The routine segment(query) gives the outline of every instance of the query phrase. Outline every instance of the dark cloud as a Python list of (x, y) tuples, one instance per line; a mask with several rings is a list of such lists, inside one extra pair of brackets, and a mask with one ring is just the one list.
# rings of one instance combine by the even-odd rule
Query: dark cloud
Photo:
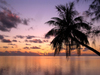
[(13, 38), (18, 38), (22, 39), (26, 36), (18, 35), (17, 35)]
[(26, 36), (27, 39), (31, 39), (36, 37), (35, 36), (31, 36), (30, 35)]
[(79, 48), (82, 49), (84, 48)]
[(21, 23), (21, 21), (19, 17), (20, 16), (18, 16), (15, 14), (11, 12), (12, 11), (6, 8), (3, 8), (2, 6), (3, 11), (0, 12), (0, 22), (1, 22), (0, 26), (0, 30), (3, 31), (10, 31), (11, 28), (16, 28), (18, 23)]
[(36, 36), (31, 37), (33, 36), (29, 36), (25, 41), (25, 42), (36, 43), (41, 43), (48, 42), (48, 40), (43, 40), (39, 39), (27, 40), (32, 38)]
[(17, 40), (12, 40), (12, 42), (17, 42)]
[(3, 48), (8, 48), (8, 46), (3, 46)]
[(18, 42), (21, 43), (21, 41)]
[(4, 36), (2, 35), (0, 35), (0, 39), (4, 39)]
[(18, 15), (15, 13), (14, 13), (10, 10), (4, 7), (1, 7), (2, 11), (0, 11), (0, 30), (3, 31), (10, 31), (12, 27), (13, 28), (17, 28), (17, 24), (18, 26), (20, 22), (21, 23), (25, 25), (29, 24), (27, 22), (30, 20), (28, 19), (22, 19), (18, 16), (20, 15)]
[(10, 37), (8, 35), (4, 35), (4, 37)]
[(33, 27), (31, 27), (27, 30), (33, 30)]
[(48, 40), (43, 40), (43, 42), (48, 42)]
[(31, 49), (29, 47), (25, 47), (22, 49)]
[(22, 39), (26, 38), (27, 39), (25, 40), (30, 39), (37, 37), (32, 35), (25, 36), (21, 35), (17, 35), (14, 37), (15, 39), (18, 38)]
[(5, 38), (3, 37), (10, 37), (7, 35), (0, 35), (0, 38), (1, 40)]
[(32, 44), (27, 44), (26, 42), (26, 45), (30, 45)]
[(83, 52), (84, 51), (88, 51), (89, 49), (88, 48), (84, 48)]
[(71, 48), (71, 50), (75, 50), (77, 48)]
[(7, 5), (9, 4), (4, 0), (0, 0), (1, 5), (2, 4)]
[[(72, 48), (69, 50), (76, 50), (74, 49), (78, 50), (76, 48)], [(66, 50), (66, 48), (61, 48), (65, 50)], [(80, 48), (80, 50), (82, 49), (84, 48)], [(67, 49), (67, 50), (68, 50), (69, 49)]]
[(27, 41), (29, 42), (33, 43), (31, 42), (36, 43), (44, 43), (39, 39), (35, 39)]
[(39, 47), (35, 46), (31, 47), (29, 48), (31, 49), (41, 49)]
[(15, 44), (9, 43), (11, 44), (7, 44), (13, 46), (10, 48), (15, 48), (19, 47)]
[(28, 42), (28, 40), (25, 40), (25, 42)]
[(2, 42), (5, 43), (11, 43), (11, 41), (7, 39), (2, 39)]
[(29, 19), (23, 19), (22, 18), (23, 24), (28, 25), (28, 22), (31, 20)]
[(13, 43), (9, 44), (7, 45), (17, 45), (15, 44), (11, 44)]

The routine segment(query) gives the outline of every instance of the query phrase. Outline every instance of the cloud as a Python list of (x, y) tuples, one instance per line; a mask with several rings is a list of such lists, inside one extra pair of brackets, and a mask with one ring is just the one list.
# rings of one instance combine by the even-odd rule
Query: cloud
[(88, 51), (89, 49), (88, 48), (84, 48), (83, 52), (84, 51)]
[(2, 35), (5, 37), (10, 37), (7, 35)]
[(28, 49), (29, 50), (31, 48), (27, 47), (22, 48), (24, 49)]
[(30, 42), (27, 40), (25, 40), (25, 42)]
[(37, 43), (42, 43), (44, 42), (39, 39), (34, 39), (32, 40), (25, 40), (25, 42)]
[(17, 42), (17, 40), (12, 40), (12, 42)]
[(2, 35), (0, 35), (0, 39), (4, 39), (4, 36)]
[(0, 12), (0, 22), (1, 22), (0, 26), (0, 30), (3, 31), (10, 31), (11, 28), (16, 28), (18, 23), (21, 23), (21, 21), (19, 17), (15, 14), (11, 12), (11, 11), (6, 8), (3, 8), (2, 6), (3, 11)]
[(5, 49), (9, 47), (7, 46), (3, 46), (4, 49), (5, 47)]
[(17, 45), (15, 44), (11, 44), (13, 43), (9, 44), (7, 45)]
[(13, 45), (12, 48), (14, 48)]
[(30, 45), (32, 44), (27, 44), (26, 42), (26, 45)]
[(31, 49), (41, 49), (39, 47), (35, 46), (31, 47), (29, 48)]
[(4, 0), (0, 0), (0, 3), (7, 5), (9, 4)]
[(31, 42), (36, 43), (44, 43), (39, 39), (32, 39), (34, 40), (29, 40), (29, 42), (30, 42), (33, 43)]
[(21, 19), (20, 16), (15, 13), (14, 13), (10, 10), (4, 7), (1, 7), (2, 11), (0, 11), (0, 30), (3, 31), (10, 31), (12, 27), (13, 28), (18, 28), (16, 27), (20, 24), (19, 23), (25, 24), (23, 25), (27, 25), (29, 20), (30, 19)]
[(48, 42), (48, 40), (43, 40), (43, 42)]
[[(75, 48), (71, 48), (71, 50), (76, 50), (74, 49), (78, 50)], [(84, 48), (79, 48), (80, 50)]]
[(13, 38), (18, 38), (22, 39), (26, 36), (18, 35), (17, 35)]
[(71, 48), (71, 50), (75, 50), (77, 48)]
[(5, 43), (10, 43), (12, 42), (8, 39), (2, 39), (2, 42)]
[(27, 30), (33, 30), (33, 27), (31, 27)]
[(12, 48), (16, 47), (15, 48), (19, 47), (15, 44), (10, 43), (11, 44), (7, 44), (12, 46)]
[(23, 19), (22, 18), (23, 24), (28, 25), (28, 22), (31, 20), (29, 19)]
[(31, 39), (36, 37), (35, 36), (31, 36), (30, 35), (26, 36), (27, 39)]
[(0, 39), (3, 40), (4, 40), (4, 37), (10, 37), (6, 35), (0, 35)]
[(25, 39), (23, 38), (30, 39), (35, 38), (37, 36), (29, 35), (25, 36), (21, 35), (17, 35), (13, 38), (17, 39), (15, 38)]
[(18, 42), (21, 43), (21, 41)]

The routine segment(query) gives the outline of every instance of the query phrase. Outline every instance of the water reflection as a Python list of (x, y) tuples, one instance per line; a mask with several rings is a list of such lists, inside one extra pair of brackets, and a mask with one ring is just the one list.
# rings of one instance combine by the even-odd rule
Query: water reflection
[(89, 58), (85, 57), (69, 57), (69, 60), (66, 59), (66, 57), (57, 57), (47, 56), (49, 57), (43, 56), (35, 56), (37, 57), (33, 56), (0, 56), (0, 75), (100, 75), (100, 57), (87, 57)]

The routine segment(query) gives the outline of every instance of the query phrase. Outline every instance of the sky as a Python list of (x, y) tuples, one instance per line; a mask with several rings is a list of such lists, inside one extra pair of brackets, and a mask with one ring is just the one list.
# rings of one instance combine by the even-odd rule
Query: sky
[[(53, 55), (54, 51), (50, 45), (51, 40), (52, 42), (53, 37), (49, 39), (44, 38), (45, 34), (51, 29), (54, 27), (48, 25), (44, 23), (48, 21), (53, 17), (59, 16), (58, 15), (57, 10), (55, 8), (56, 5), (62, 4), (64, 5), (69, 2), (74, 1), (72, 0), (5, 0), (5, 2), (6, 3), (2, 3), (4, 0), (0, 0), (0, 1), (3, 6), (7, 8), (8, 9), (6, 9), (1, 6), (3, 9), (0, 10), (0, 12), (5, 13), (12, 22), (11, 25), (13, 25), (8, 27), (11, 27), (11, 30), (7, 30), (7, 29), (0, 30), (0, 55)], [(75, 2), (76, 11), (77, 9), (81, 15), (83, 12), (84, 11), (88, 9), (88, 5), (92, 2), (91, 1), (85, 2), (84, 1), (77, 3)], [(81, 50), (83, 55), (93, 55), (95, 54), (86, 48), (84, 47), (83, 46)], [(94, 46), (90, 45), (99, 51), (99, 43), (95, 43), (98, 45)], [(63, 49), (62, 52), (61, 51), (60, 55), (65, 55), (65, 51)], [(73, 48), (72, 54), (74, 55), (76, 54), (76, 50), (74, 49)], [(7, 24), (9, 20), (6, 20), (6, 23), (3, 24)], [(3, 18), (5, 17), (4, 15)], [(15, 25), (15, 29), (14, 27)]]

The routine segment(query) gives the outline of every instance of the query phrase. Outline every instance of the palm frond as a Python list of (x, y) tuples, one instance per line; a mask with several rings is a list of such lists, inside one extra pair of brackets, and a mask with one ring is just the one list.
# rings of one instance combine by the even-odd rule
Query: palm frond
[(73, 11), (74, 9), (74, 2), (70, 2), (69, 5), (69, 9), (70, 7), (69, 11)]
[(74, 20), (74, 21), (79, 22), (83, 23), (82, 22), (83, 20), (83, 16), (78, 16), (80, 17), (76, 17)]
[(81, 22), (83, 23), (76, 23), (75, 22), (74, 27), (79, 29), (84, 28), (82, 29), (90, 30), (91, 28), (91, 26), (89, 24), (85, 23)]
[(47, 34), (46, 32), (45, 38), (49, 38), (51, 36), (55, 36), (57, 33), (58, 29), (52, 28), (54, 29), (51, 29)]
[(48, 21), (44, 24), (55, 25), (56, 27), (56, 22), (53, 20), (49, 20), (51, 21)]
[(59, 53), (62, 48), (63, 39), (64, 38), (57, 36), (52, 40), (51, 44), (54, 50), (55, 50), (54, 55), (59, 54)]

